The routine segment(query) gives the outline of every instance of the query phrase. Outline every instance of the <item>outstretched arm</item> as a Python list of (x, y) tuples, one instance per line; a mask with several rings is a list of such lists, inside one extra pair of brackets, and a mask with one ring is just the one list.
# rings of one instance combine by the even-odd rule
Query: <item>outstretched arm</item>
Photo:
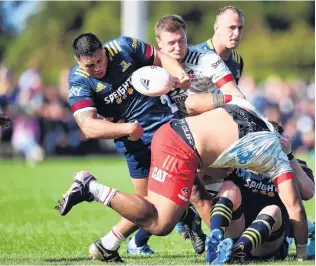
[(279, 196), (286, 208), (292, 225), (294, 238), (296, 245), (296, 254), (298, 259), (307, 259), (307, 243), (308, 233), (306, 213), (303, 205), (297, 188), (293, 179), (288, 179), (278, 185), (278, 190)]
[[(307, 200), (311, 199), (314, 195), (315, 191), (315, 188), (313, 178), (313, 174), (311, 170), (304, 164), (301, 165), (299, 161), (292, 155), (291, 144), (292, 144), (292, 140), (287, 134), (283, 133), (280, 139), (280, 140), (284, 153), (288, 155), (288, 158), (290, 155), (290, 163), (295, 175), (295, 181), (299, 192), (301, 197), (303, 200)], [(310, 172), (308, 176), (306, 172)]]

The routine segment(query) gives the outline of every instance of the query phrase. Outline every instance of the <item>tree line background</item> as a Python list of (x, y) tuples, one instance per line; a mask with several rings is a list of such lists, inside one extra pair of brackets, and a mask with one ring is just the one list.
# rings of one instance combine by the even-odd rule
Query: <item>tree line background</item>
[[(289, 79), (298, 77), (309, 80), (314, 76), (315, 62), (315, 2), (300, 1), (296, 2), (279, 1), (275, 2), (189, 2), (163, 1), (161, 2), (149, 2), (147, 30), (149, 43), (156, 45), (154, 34), (154, 25), (159, 17), (168, 14), (177, 14), (183, 16), (187, 24), (188, 43), (193, 45), (203, 42), (212, 36), (215, 16), (218, 9), (227, 5), (235, 5), (243, 11), (245, 19), (244, 35), (238, 50), (245, 62), (244, 72), (251, 75), (258, 81), (265, 79), (271, 74), (280, 76), (285, 79)], [(54, 85), (58, 84), (60, 73), (62, 69), (71, 67), (75, 63), (72, 52), (71, 45), (72, 40), (79, 34), (83, 32), (93, 32), (104, 42), (120, 35), (121, 23), (121, 2), (98, 2), (94, 1), (84, 2), (59, 2), (42, 2), (40, 11), (28, 19), (27, 24), (22, 32), (17, 33), (12, 28), (4, 26), (2, 19), (0, 21), (0, 60), (11, 69), (13, 74), (17, 77), (25, 70), (34, 67), (40, 70), (45, 82)], [(0, 19), (4, 11), (0, 7)]]

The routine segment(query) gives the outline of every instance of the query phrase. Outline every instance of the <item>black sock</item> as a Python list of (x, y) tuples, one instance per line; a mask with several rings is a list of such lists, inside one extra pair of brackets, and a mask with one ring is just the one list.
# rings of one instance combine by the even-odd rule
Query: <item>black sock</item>
[(271, 217), (270, 221), (266, 221), (265, 219), (259, 219), (263, 216), (259, 215), (255, 221), (247, 228), (239, 239), (235, 244), (233, 250), (234, 256), (239, 257), (243, 257), (247, 255), (250, 251), (258, 247), (268, 239), (271, 233), (272, 227), (274, 223), (274, 219), (271, 216), (267, 215), (262, 215), (264, 216)]
[(185, 211), (180, 220), (182, 222), (186, 225), (189, 225), (187, 226), (191, 227), (193, 221), (196, 215), (196, 213), (194, 209), (194, 207), (188, 207)]

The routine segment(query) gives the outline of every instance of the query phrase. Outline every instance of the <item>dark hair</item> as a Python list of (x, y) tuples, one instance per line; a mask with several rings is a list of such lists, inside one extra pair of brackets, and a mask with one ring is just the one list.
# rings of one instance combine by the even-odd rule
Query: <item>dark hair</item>
[(81, 55), (82, 56), (93, 56), (96, 52), (97, 50), (102, 49), (102, 45), (100, 41), (97, 37), (97, 36), (91, 33), (85, 33), (81, 34), (73, 40), (72, 45), (73, 50), (75, 57), (79, 59)]
[(185, 22), (181, 16), (177, 15), (168, 15), (160, 18), (155, 25), (155, 34), (158, 39), (161, 31), (165, 31), (173, 33), (177, 31), (182, 28), (186, 31), (186, 27)]
[(230, 10), (238, 14), (240, 18), (241, 17), (244, 17), (242, 11), (238, 8), (234, 6), (226, 6), (218, 10), (217, 14), (216, 15), (216, 21), (218, 17), (223, 14), (228, 10)]
[(282, 125), (282, 123), (270, 120), (269, 121), (273, 126), (276, 131), (280, 134), (282, 135), (284, 131), (284, 129)]

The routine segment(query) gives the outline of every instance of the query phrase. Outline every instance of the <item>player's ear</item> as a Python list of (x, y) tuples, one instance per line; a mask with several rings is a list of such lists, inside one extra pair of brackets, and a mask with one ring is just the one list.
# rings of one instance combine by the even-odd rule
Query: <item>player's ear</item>
[(78, 61), (80, 61), (78, 57), (74, 56), (74, 57), (78, 64), (81, 63)]
[(216, 22), (213, 27), (214, 28), (214, 32), (216, 32), (218, 30), (218, 26)]
[(159, 48), (162, 49), (161, 45), (161, 41), (159, 37), (156, 37), (156, 41), (158, 45)]

